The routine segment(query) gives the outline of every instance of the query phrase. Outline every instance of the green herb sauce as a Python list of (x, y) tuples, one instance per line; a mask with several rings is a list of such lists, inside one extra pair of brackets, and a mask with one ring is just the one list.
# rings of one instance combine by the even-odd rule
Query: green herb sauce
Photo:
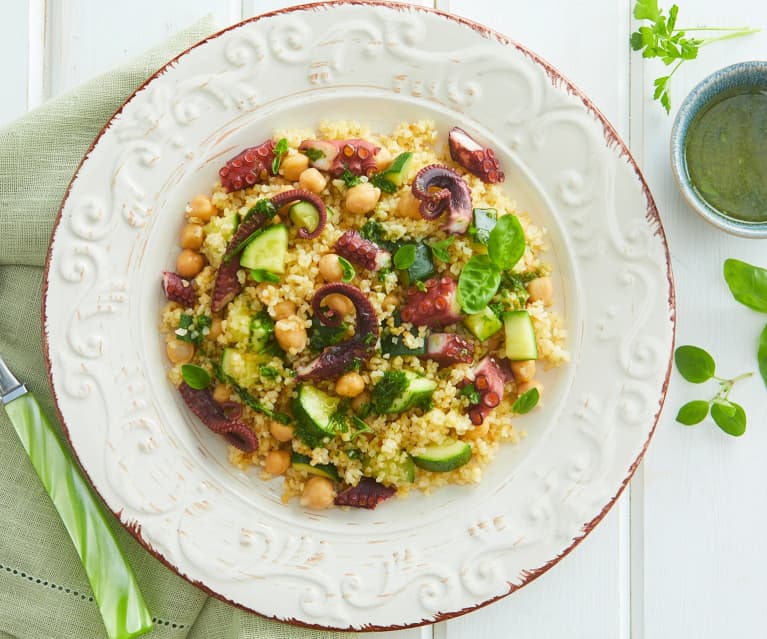
[(685, 151), (688, 174), (692, 184), (700, 196), (723, 215), (737, 220), (754, 223), (767, 221), (767, 90), (753, 87), (725, 93), (716, 101), (695, 117), (688, 130)]

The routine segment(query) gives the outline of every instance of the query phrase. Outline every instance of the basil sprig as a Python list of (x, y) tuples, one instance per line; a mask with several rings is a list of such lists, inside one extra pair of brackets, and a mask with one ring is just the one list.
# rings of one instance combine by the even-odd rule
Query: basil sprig
[(211, 383), (211, 378), (208, 372), (204, 369), (198, 366), (191, 364), (183, 364), (181, 368), (181, 373), (184, 380), (189, 387), (198, 390), (202, 390), (208, 388)]

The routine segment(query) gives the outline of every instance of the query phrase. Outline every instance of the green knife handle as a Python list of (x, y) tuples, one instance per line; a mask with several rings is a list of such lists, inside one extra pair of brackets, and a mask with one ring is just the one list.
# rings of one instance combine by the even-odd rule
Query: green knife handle
[(135, 577), (122, 552), (100, 504), (85, 481), (76, 463), (32, 394), (27, 393), (9, 402), (5, 408), (41, 481), (52, 500), (77, 550), (90, 583), (110, 639), (127, 639), (141, 635), (152, 629), (152, 618), (137, 584)]

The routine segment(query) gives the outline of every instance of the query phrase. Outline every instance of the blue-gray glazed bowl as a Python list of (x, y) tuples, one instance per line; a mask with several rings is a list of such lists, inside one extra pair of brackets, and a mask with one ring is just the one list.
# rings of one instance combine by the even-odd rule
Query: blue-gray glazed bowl
[(691, 184), (686, 164), (685, 151), (686, 139), (689, 126), (697, 114), (723, 92), (743, 87), (761, 86), (767, 89), (767, 61), (748, 61), (739, 63), (720, 69), (704, 79), (688, 94), (676, 115), (671, 134), (670, 149), (672, 170), (679, 189), (689, 206), (706, 220), (719, 228), (736, 235), (749, 238), (760, 238), (767, 237), (767, 222), (760, 223), (746, 222), (730, 218), (707, 203), (698, 193)]

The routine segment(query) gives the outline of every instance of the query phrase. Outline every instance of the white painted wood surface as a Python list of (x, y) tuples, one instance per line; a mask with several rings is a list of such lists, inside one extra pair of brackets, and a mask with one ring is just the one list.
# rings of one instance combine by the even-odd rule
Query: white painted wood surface
[[(764, 636), (762, 608), (767, 595), (767, 556), (763, 540), (767, 514), (767, 465), (762, 461), (767, 445), (767, 392), (758, 376), (737, 386), (732, 397), (744, 405), (751, 419), (746, 435), (738, 441), (725, 436), (709, 423), (686, 429), (673, 421), (678, 406), (702, 393), (675, 376), (654, 441), (629, 490), (595, 531), (556, 567), (514, 595), (474, 613), (430, 628), (375, 635), (385, 639), (471, 639), (475, 637), (526, 639), (640, 639), (746, 637)], [(755, 352), (758, 335), (767, 320), (733, 302), (720, 275), (723, 260), (730, 256), (767, 266), (767, 257), (760, 242), (730, 238), (694, 216), (677, 194), (668, 164), (668, 140), (672, 121), (651, 98), (652, 78), (665, 73), (660, 63), (630, 53), (631, 0), (591, 0), (565, 3), (558, 0), (436, 0), (437, 6), (488, 25), (516, 39), (549, 60), (589, 95), (631, 146), (651, 186), (669, 238), (677, 287), (678, 342), (702, 345), (715, 355), (723, 376), (756, 369)], [(153, 44), (209, 12), (224, 26), (245, 17), (293, 4), (288, 0), (196, 0), (112, 2), (93, 0), (8, 0), (0, 5), (0, 63), (3, 73), (0, 125)], [(672, 93), (675, 107), (705, 74), (734, 61), (766, 57), (767, 33), (706, 48), (699, 59), (684, 66), (674, 78)], [(767, 5), (761, 0), (682, 0), (680, 24), (747, 24), (767, 28)]]

